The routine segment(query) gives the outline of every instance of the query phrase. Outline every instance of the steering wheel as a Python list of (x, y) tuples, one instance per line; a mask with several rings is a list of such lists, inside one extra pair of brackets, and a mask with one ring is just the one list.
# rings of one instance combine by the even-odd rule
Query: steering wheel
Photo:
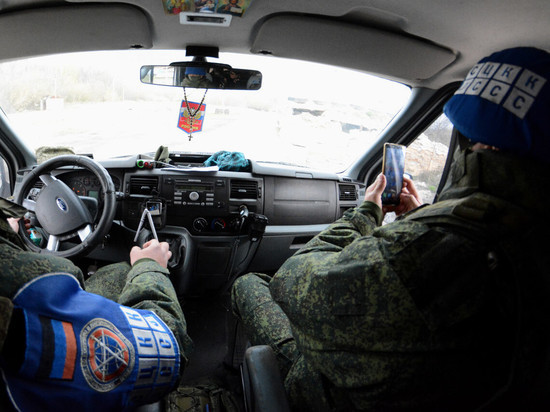
[[(15, 201), (35, 214), (40, 226), (46, 231), (49, 236), (46, 247), (42, 248), (34, 244), (27, 235), (22, 236), (30, 250), (40, 253), (48, 253), (63, 257), (72, 257), (86, 253), (98, 245), (109, 231), (116, 211), (116, 196), (114, 184), (110, 176), (104, 167), (89, 157), (74, 155), (61, 155), (46, 161), (28, 173), (23, 180)], [(85, 204), (65, 183), (53, 176), (52, 171), (64, 166), (74, 166), (86, 169), (91, 172), (99, 179), (104, 195), (103, 209), (96, 225), (94, 219)], [(76, 238), (80, 239), (80, 243), (74, 246), (60, 250), (61, 242), (69, 240), (73, 243)], [(44, 184), (39, 193), (29, 196), (38, 179)], [(24, 223), (22, 218), (19, 223), (21, 233), (25, 233)]]

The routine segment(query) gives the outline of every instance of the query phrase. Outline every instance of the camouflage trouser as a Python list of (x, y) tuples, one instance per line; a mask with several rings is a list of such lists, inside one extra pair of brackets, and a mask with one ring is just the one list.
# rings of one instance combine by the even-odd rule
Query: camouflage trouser
[(118, 302), (118, 298), (126, 284), (127, 275), (131, 268), (129, 264), (125, 262), (121, 262), (102, 267), (95, 272), (90, 278), (85, 281), (85, 290), (88, 292), (100, 295), (108, 299)]
[(232, 291), (232, 305), (234, 314), (241, 320), (245, 333), (252, 345), (269, 345), (274, 350), (292, 409), (304, 411), (308, 410), (323, 411), (331, 409), (328, 404), (323, 388), (323, 384), (320, 374), (311, 368), (297, 348), (292, 332), (290, 322), (282, 310), (272, 298), (269, 289), (270, 276), (257, 273), (252, 273), (241, 277), (235, 282)]

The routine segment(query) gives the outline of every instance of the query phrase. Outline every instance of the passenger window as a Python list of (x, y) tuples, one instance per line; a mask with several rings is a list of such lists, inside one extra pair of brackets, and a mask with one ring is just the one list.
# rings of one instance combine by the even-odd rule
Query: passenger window
[(10, 184), (9, 171), (8, 166), (4, 158), (0, 157), (0, 197), (4, 198), (8, 198), (11, 194)]
[[(443, 113), (437, 120), (407, 147), (405, 167), (405, 173), (411, 175), (416, 188), (420, 194), (424, 203), (433, 203), (446, 161), (448, 153), (453, 127), (453, 125)], [(391, 223), (396, 217), (394, 212), (385, 214), (383, 224)]]
[(406, 172), (412, 176), (415, 185), (421, 196), (424, 203), (432, 203), (434, 199), (444, 168), (448, 153), (452, 132), (453, 126), (443, 113), (437, 120), (433, 122), (429, 128), (424, 131), (413, 143), (408, 146), (406, 154)]

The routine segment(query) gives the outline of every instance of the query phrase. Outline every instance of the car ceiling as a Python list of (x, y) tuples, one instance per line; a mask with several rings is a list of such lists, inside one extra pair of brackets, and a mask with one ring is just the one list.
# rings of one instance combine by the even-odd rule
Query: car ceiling
[(178, 16), (165, 14), (162, 0), (109, 1), (0, 0), (0, 61), (28, 56), (83, 50), (143, 48), (184, 50), (188, 45), (217, 46), (221, 52), (239, 52), (297, 58), (344, 66), (384, 76), (410, 85), (436, 89), (463, 78), (469, 68), (482, 57), (503, 48), (528, 45), (550, 50), (550, 2), (546, 0), (457, 0), (453, 1), (429, 0), (303, 0), (253, 0), (243, 17), (234, 17), (229, 27), (202, 25), (182, 25)]

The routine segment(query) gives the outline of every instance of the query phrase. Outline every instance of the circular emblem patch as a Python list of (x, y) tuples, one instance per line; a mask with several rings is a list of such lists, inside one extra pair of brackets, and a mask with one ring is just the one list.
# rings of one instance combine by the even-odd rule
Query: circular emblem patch
[(80, 334), (80, 338), (82, 351), (81, 366), (83, 374), (88, 384), (97, 391), (102, 392), (110, 391), (122, 383), (131, 373), (133, 369), (135, 361), (135, 355), (133, 346), (119, 330), (110, 322), (104, 319), (97, 318), (90, 321), (82, 330)]

